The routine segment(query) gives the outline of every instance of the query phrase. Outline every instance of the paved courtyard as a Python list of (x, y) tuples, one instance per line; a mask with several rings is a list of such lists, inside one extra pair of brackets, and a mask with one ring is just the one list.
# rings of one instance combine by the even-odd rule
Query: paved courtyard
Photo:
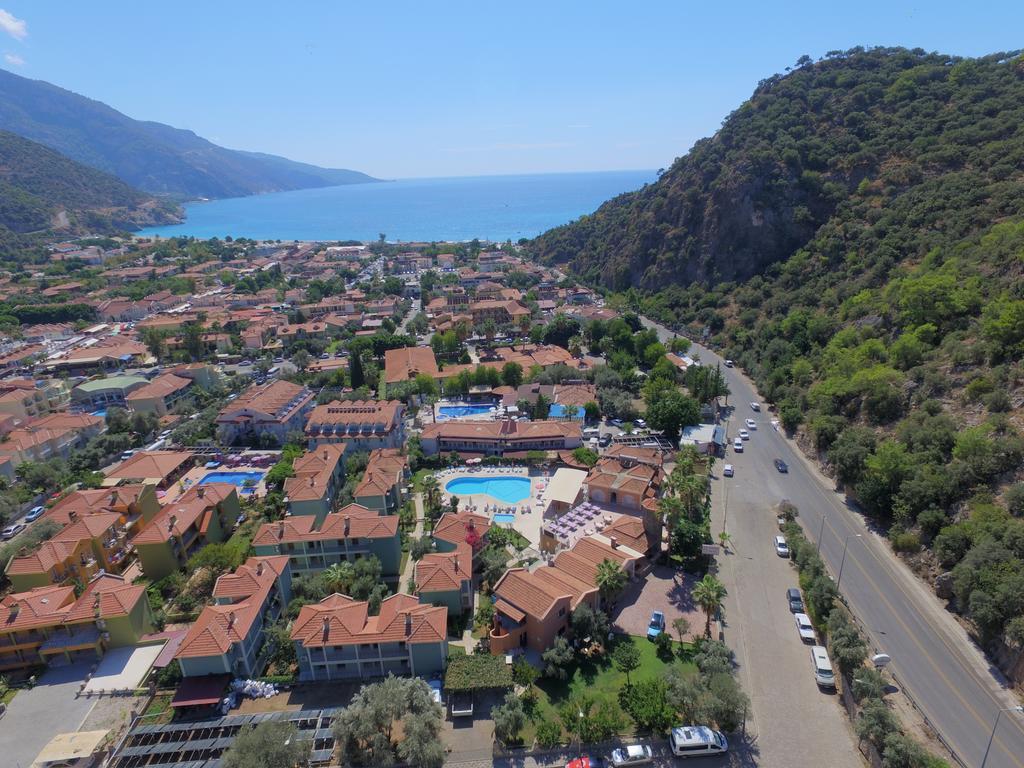
[(703, 630), (705, 620), (702, 611), (691, 599), (691, 589), (696, 580), (693, 576), (666, 566), (654, 566), (646, 578), (629, 584), (619, 598), (611, 617), (613, 626), (616, 630), (635, 636), (645, 636), (651, 615), (654, 610), (661, 610), (665, 615), (667, 631), (676, 639), (672, 624), (676, 618), (683, 617), (689, 621), (691, 636), (699, 635)]
[(19, 691), (10, 704), (7, 712), (0, 722), (0, 764), (14, 768), (28, 768), (45, 745), (56, 735), (77, 730), (92, 710), (96, 700), (84, 697), (76, 698), (75, 694), (89, 670), (91, 662), (83, 662), (74, 665), (50, 669), (40, 677), (34, 688)]

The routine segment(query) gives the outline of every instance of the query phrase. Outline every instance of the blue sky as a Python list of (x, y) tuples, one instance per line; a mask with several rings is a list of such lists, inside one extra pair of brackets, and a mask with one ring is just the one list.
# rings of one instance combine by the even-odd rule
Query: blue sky
[(322, 165), (353, 168), (386, 178), (665, 167), (703, 136), (710, 135), (763, 77), (782, 71), (804, 53), (814, 56), (856, 45), (901, 45), (972, 56), (1021, 47), (1024, 3), (993, 0), (983, 5), (939, 0), (908, 2), (691, 2), (521, 1), (501, 4), (485, 2), (262, 2), (258, 0), (180, 0), (170, 3), (111, 0), (0, 0), (0, 66), (96, 98), (131, 116), (185, 127), (227, 147), (271, 152)]

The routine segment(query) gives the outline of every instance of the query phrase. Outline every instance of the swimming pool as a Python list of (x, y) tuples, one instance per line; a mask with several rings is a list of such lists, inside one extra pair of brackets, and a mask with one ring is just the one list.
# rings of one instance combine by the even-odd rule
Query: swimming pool
[[(559, 403), (550, 404), (548, 418), (567, 418), (566, 407)], [(571, 419), (582, 421), (585, 417), (585, 410), (581, 407), (577, 407), (575, 414)]]
[(516, 518), (514, 514), (506, 513), (498, 513), (493, 515), (493, 522), (501, 524), (508, 523), (514, 523)]
[[(236, 486), (243, 493), (252, 493), (254, 489), (251, 487), (262, 479), (265, 472), (247, 471), (232, 472), (228, 471), (207, 472), (198, 482), (198, 486), (211, 483), (229, 483)], [(251, 481), (250, 487), (246, 487), (246, 481)]]
[(462, 477), (451, 480), (445, 486), (445, 490), (450, 494), (462, 497), (480, 494), (485, 494), (506, 503), (510, 504), (519, 502), (529, 498), (531, 490), (531, 482), (528, 478), (520, 476), (490, 476), (488, 477)]
[(455, 418), (485, 414), (489, 412), (493, 406), (485, 404), (477, 405), (446, 405), (438, 406), (439, 415), (448, 418)]

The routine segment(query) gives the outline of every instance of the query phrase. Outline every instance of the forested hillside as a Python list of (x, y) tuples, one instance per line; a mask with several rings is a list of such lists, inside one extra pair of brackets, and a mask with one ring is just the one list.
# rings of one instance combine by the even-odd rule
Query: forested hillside
[(7, 130), (49, 146), (75, 160), (115, 176), (140, 190), (181, 199), (243, 196), (276, 191), (377, 181), (365, 174), (347, 169), (326, 169), (276, 156), (225, 149), (189, 131), (154, 122), (135, 120), (103, 104), (42, 81), (31, 80), (0, 69), (0, 130)]
[(818, 62), (801, 61), (793, 73), (766, 79), (713, 137), (702, 142), (645, 190), (610, 201), (592, 216), (542, 235), (533, 245), (539, 259), (564, 262), (587, 280), (621, 292), (617, 300), (694, 334), (704, 334), (755, 378), (788, 430), (816, 455), (864, 511), (888, 529), (892, 541), (977, 627), (982, 638), (1024, 647), (1024, 441), (1024, 368), (1024, 57), (1016, 53), (969, 59), (897, 49), (835, 53)]
[(64, 234), (111, 233), (177, 220), (175, 207), (131, 187), (118, 179), (75, 162), (44, 146), (7, 132), (0, 130), (0, 252), (6, 253), (31, 241), (33, 235), (56, 231)]

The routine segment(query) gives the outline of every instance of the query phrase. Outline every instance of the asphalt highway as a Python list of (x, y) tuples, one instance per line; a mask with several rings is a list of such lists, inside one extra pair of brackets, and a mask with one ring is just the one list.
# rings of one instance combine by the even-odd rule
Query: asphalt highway
[[(1022, 704), (1007, 687), (1003, 678), (931, 590), (892, 554), (885, 540), (867, 527), (864, 520), (782, 433), (771, 426), (772, 415), (762, 402), (762, 413), (751, 411), (750, 402), (761, 402), (751, 382), (737, 370), (724, 367), (724, 360), (706, 348), (693, 345), (703, 364), (721, 364), (731, 392), (728, 403), (735, 408), (728, 422), (729, 446), (724, 462), (742, 465), (734, 481), (757, 484), (768, 516), (772, 505), (786, 498), (799, 508), (799, 520), (811, 541), (819, 541), (822, 555), (839, 584), (839, 590), (864, 629), (874, 651), (891, 655), (890, 672), (964, 765), (980, 767), (999, 712)], [(985, 768), (1024, 768), (1024, 714), (1002, 711)], [(735, 461), (731, 442), (747, 417), (755, 417), (758, 429), (747, 444), (742, 459)], [(788, 474), (779, 474), (772, 461), (779, 457), (789, 465)], [(648, 321), (664, 342), (673, 333)]]

